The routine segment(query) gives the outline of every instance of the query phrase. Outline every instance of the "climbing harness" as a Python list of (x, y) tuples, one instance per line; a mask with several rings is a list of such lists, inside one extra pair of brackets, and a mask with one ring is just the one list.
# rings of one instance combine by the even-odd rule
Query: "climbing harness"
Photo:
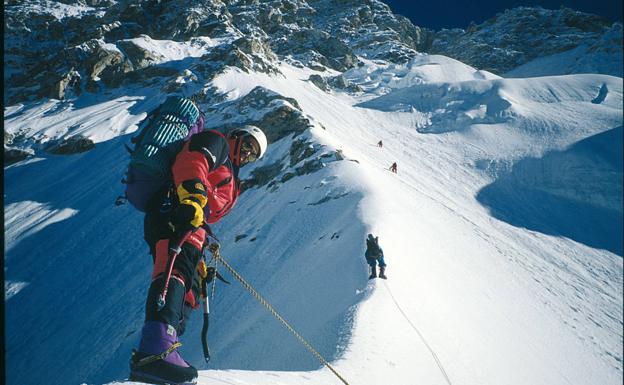
[(328, 363), (326, 359), (307, 342), (282, 316), (275, 310), (273, 306), (266, 301), (237, 271), (221, 256), (218, 243), (208, 245), (208, 247), (217, 263), (220, 261), (227, 270), (241, 283), (244, 288), (248, 290), (253, 297), (259, 302), (277, 319), (317, 358), (321, 364), (325, 366), (337, 377), (341, 380), (344, 385), (349, 385), (347, 381)]

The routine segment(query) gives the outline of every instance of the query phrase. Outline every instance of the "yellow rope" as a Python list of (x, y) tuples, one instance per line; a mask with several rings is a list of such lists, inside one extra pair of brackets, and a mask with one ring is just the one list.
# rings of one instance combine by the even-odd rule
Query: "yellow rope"
[(218, 246), (216, 247), (211, 247), (210, 249), (216, 261), (221, 261), (227, 270), (251, 293), (254, 298), (268, 309), (274, 317), (275, 317), (300, 341), (317, 359), (340, 379), (345, 385), (349, 385), (347, 381), (325, 360), (323, 356), (312, 347), (266, 300), (248, 283), (244, 279), (220, 254)]

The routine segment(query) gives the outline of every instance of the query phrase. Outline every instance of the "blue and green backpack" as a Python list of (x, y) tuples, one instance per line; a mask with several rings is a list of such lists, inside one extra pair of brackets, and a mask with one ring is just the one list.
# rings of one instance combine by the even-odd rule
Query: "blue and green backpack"
[(139, 125), (139, 134), (131, 139), (134, 149), (126, 146), (131, 155), (131, 159), (125, 177), (122, 181), (126, 185), (125, 198), (137, 209), (144, 212), (152, 195), (163, 188), (172, 179), (171, 168), (177, 154), (182, 148), (185, 140), (194, 134), (202, 131), (204, 126), (204, 117), (202, 113), (192, 100), (177, 96), (170, 96)]

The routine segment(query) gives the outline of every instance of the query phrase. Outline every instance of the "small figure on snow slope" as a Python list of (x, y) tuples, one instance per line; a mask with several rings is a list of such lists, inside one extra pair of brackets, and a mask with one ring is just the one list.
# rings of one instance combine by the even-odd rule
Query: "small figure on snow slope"
[(378, 147), (382, 148), (383, 146), (382, 140), (380, 140), (377, 144)]
[(378, 237), (374, 237), (372, 234), (368, 234), (366, 241), (367, 248), (365, 254), (365, 258), (371, 269), (371, 273), (368, 279), (372, 279), (377, 277), (377, 264), (379, 264), (379, 278), (387, 279), (385, 272), (386, 264), (384, 260), (384, 256), (382, 248), (378, 245)]
[[(267, 139), (259, 127), (245, 126), (233, 130), (226, 136), (216, 131), (202, 131), (193, 135), (184, 143), (171, 168), (172, 188), (163, 188), (152, 196), (145, 211), (144, 236), (154, 260), (154, 266), (146, 302), (146, 315), (138, 351), (133, 352), (130, 380), (160, 383), (193, 383), (197, 377), (197, 370), (182, 358), (176, 349), (179, 345), (177, 338), (183, 333), (185, 320), (198, 305), (198, 269), (203, 268), (202, 251), (205, 244), (209, 224), (217, 222), (232, 209), (239, 194), (240, 182), (238, 178), (239, 168), (262, 157), (267, 147)], [(179, 246), (163, 304), (158, 298), (164, 291), (171, 248)]]
[(390, 166), (389, 170), (394, 173), (397, 173), (397, 163), (395, 162)]

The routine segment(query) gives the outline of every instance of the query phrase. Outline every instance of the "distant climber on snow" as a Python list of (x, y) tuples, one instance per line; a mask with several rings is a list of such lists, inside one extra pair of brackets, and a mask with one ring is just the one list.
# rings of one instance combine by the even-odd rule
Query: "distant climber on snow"
[(389, 170), (394, 173), (397, 173), (397, 163), (395, 162), (390, 166)]
[(378, 147), (382, 148), (383, 146), (382, 140), (380, 140), (377, 144)]
[[(144, 209), (144, 237), (150, 249), (154, 262), (146, 303), (146, 314), (138, 350), (132, 354), (130, 380), (163, 383), (192, 383), (197, 377), (197, 370), (182, 358), (177, 350), (179, 346), (178, 337), (184, 330), (185, 319), (190, 315), (191, 310), (198, 307), (199, 277), (206, 279), (206, 267), (202, 258), (203, 248), (207, 243), (207, 236), (212, 234), (208, 225), (217, 222), (233, 208), (239, 194), (240, 183), (238, 176), (240, 167), (255, 161), (263, 156), (267, 148), (267, 138), (259, 128), (254, 126), (245, 126), (234, 129), (226, 136), (217, 131), (203, 131), (203, 122), (195, 134), (190, 133), (173, 161), (170, 171), (171, 181), (151, 195)], [(183, 112), (170, 114), (166, 119), (170, 123), (176, 116), (186, 118)], [(153, 138), (159, 136), (151, 132)]]
[(377, 278), (377, 264), (379, 264), (379, 278), (387, 279), (385, 272), (386, 264), (384, 260), (384, 256), (382, 248), (378, 245), (378, 237), (374, 237), (372, 234), (368, 234), (366, 241), (367, 248), (365, 253), (365, 257), (367, 262), (371, 269), (369, 279)]

